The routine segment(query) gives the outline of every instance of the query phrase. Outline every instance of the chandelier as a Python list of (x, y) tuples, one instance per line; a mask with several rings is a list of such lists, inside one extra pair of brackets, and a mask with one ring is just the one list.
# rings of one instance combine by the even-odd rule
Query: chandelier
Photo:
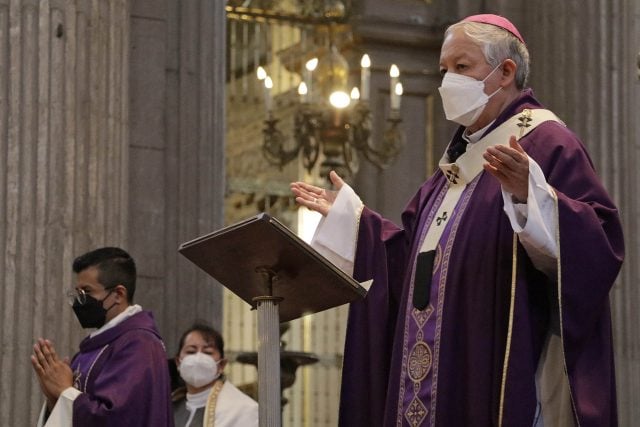
[[(398, 67), (392, 64), (389, 70), (389, 107), (383, 133), (374, 138), (374, 125), (381, 120), (373, 115), (370, 103), (372, 60), (366, 53), (361, 56), (359, 72), (351, 72), (348, 62), (341, 51), (351, 36), (344, 9), (337, 6), (335, 0), (323, 15), (302, 15), (227, 6), (227, 15), (261, 22), (269, 27), (262, 32), (276, 34), (277, 26), (286, 23), (289, 27), (298, 29), (300, 35), (297, 40), (293, 37), (289, 46), (283, 49), (281, 41), (277, 49), (273, 48), (276, 42), (271, 43), (271, 56), (267, 53), (261, 61), (255, 61), (255, 75), (263, 91), (264, 111), (262, 151), (268, 162), (281, 168), (299, 157), (305, 169), (310, 173), (317, 169), (318, 175), (326, 177), (331, 169), (346, 177), (353, 176), (358, 170), (361, 156), (379, 169), (388, 168), (403, 148), (400, 108), (403, 90)], [(279, 110), (274, 98), (282, 95), (283, 89), (274, 90), (275, 81), (282, 73), (284, 66), (293, 75), (291, 89), (297, 91), (294, 109)], [(283, 132), (284, 121), (292, 121), (292, 128)], [(278, 55), (288, 55), (292, 59), (278, 61)], [(349, 45), (349, 54), (357, 50)]]
[(345, 176), (351, 176), (358, 171), (358, 153), (381, 170), (388, 167), (402, 149), (403, 141), (399, 126), (401, 122), (400, 105), (403, 89), (399, 79), (399, 68), (393, 64), (390, 69), (390, 112), (387, 118), (387, 128), (382, 136), (381, 144), (377, 147), (372, 145), (372, 114), (369, 103), (370, 93), (370, 71), (371, 61), (367, 54), (363, 55), (360, 64), (360, 85), (352, 88), (348, 95), (343, 76), (348, 76), (348, 65), (333, 44), (326, 59), (329, 63), (329, 76), (320, 76), (319, 81), (329, 80), (329, 85), (315, 92), (314, 75), (320, 60), (314, 57), (306, 62), (302, 73), (304, 77), (298, 86), (299, 104), (294, 116), (293, 145), (287, 148), (287, 142), (278, 127), (279, 120), (273, 113), (271, 94), (273, 83), (263, 67), (257, 69), (257, 78), (264, 81), (266, 116), (264, 130), (263, 152), (268, 162), (281, 167), (301, 155), (304, 166), (310, 173), (322, 155), (319, 174), (326, 177), (330, 171), (334, 170)]

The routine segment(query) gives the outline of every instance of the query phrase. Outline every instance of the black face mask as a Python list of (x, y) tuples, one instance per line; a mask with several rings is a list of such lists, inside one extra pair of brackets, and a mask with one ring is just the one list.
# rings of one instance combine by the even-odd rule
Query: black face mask
[(117, 303), (115, 303), (108, 309), (103, 308), (103, 303), (112, 291), (110, 290), (103, 300), (98, 300), (89, 295), (85, 296), (86, 300), (84, 304), (79, 303), (78, 301), (74, 301), (73, 306), (73, 310), (80, 323), (83, 328), (100, 328), (106, 323), (106, 313)]

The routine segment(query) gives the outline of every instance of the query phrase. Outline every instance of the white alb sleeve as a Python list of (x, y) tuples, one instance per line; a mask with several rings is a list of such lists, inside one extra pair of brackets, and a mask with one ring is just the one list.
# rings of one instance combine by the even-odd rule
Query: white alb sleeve
[(533, 159), (529, 158), (529, 172), (528, 195), (526, 204), (514, 202), (511, 194), (503, 190), (504, 209), (510, 221), (512, 227), (533, 263), (535, 267), (542, 271), (549, 277), (556, 277), (558, 249), (556, 239), (557, 226), (555, 217), (556, 201), (554, 192), (548, 184), (540, 167)]
[(344, 184), (338, 193), (337, 197), (329, 211), (326, 217), (322, 218), (311, 241), (311, 246), (321, 254), (349, 275), (352, 276), (359, 221), (364, 205), (359, 197), (349, 185)]
[(73, 423), (73, 402), (81, 393), (77, 388), (69, 387), (62, 392), (45, 423), (44, 417), (46, 409), (46, 404), (42, 410), (38, 422), (38, 427), (72, 427)]

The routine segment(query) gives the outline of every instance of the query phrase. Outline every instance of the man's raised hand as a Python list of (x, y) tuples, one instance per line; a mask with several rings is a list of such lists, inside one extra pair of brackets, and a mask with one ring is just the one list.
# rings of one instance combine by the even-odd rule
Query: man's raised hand
[(335, 190), (329, 190), (302, 182), (294, 182), (289, 186), (296, 197), (295, 199), (297, 203), (311, 210), (319, 212), (324, 216), (327, 215), (336, 198), (339, 191), (345, 183), (335, 171), (331, 171), (329, 176)]

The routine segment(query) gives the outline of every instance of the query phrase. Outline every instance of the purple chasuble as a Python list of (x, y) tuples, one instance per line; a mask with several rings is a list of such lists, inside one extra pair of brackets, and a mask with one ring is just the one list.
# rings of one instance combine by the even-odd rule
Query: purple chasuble
[[(553, 329), (551, 311), (560, 313), (565, 366), (569, 377), (574, 415), (582, 426), (617, 425), (612, 342), (608, 293), (619, 271), (624, 254), (622, 231), (617, 210), (598, 178), (584, 146), (572, 132), (558, 122), (544, 122), (519, 141), (523, 148), (539, 165), (558, 198), (560, 265), (559, 277), (549, 278), (535, 268), (520, 243), (513, 248), (514, 234), (504, 209), (498, 180), (483, 172), (473, 181), (474, 189), (463, 195), (464, 209), (459, 209), (440, 240), (440, 260), (436, 260), (429, 306), (420, 314), (412, 307), (413, 279), (416, 259), (430, 212), (434, 211), (447, 182), (440, 169), (423, 185), (402, 213), (402, 228), (365, 207), (360, 220), (353, 277), (361, 281), (375, 279), (366, 299), (350, 304), (341, 395), (340, 426), (456, 426), (479, 425), (532, 426), (537, 403), (535, 374), (547, 333)], [(529, 89), (496, 119), (487, 133), (524, 109), (542, 108)], [(512, 293), (512, 272), (515, 266), (516, 275)], [(464, 128), (459, 129), (453, 139), (460, 138)]]
[(74, 386), (83, 393), (73, 402), (73, 426), (140, 426), (174, 426), (170, 395), (170, 380), (165, 349), (151, 313), (147, 311), (142, 311), (94, 337), (87, 337), (80, 343), (80, 351), (74, 357), (71, 364), (74, 375)]

